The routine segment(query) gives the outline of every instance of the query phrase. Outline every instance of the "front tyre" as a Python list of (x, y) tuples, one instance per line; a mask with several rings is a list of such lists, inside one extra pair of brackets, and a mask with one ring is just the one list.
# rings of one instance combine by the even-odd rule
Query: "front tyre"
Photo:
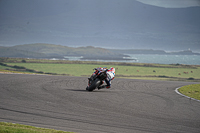
[(88, 91), (92, 91), (101, 84), (101, 82), (98, 78), (96, 79), (95, 80), (90, 86), (85, 89)]

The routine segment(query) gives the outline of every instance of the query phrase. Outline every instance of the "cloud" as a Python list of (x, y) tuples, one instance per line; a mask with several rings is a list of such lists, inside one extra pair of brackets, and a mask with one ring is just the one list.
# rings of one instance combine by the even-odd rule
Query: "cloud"
[(137, 0), (135, 1), (139, 1), (139, 2), (147, 4), (156, 6), (160, 7), (169, 8), (183, 8), (196, 6), (200, 6), (200, 0)]

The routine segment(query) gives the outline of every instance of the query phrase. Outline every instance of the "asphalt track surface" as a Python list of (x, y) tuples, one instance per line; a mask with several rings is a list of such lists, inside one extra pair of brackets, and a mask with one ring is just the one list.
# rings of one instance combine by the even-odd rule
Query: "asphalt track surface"
[(84, 91), (87, 84), (87, 78), (83, 77), (50, 76), (34, 75), (7, 74), (0, 74), (0, 121), (7, 122), (17, 123), (40, 127), (57, 129), (60, 130), (84, 133), (147, 133), (151, 132), (156, 133), (200, 133), (200, 102), (189, 99), (179, 95), (174, 90), (178, 87), (193, 83), (187, 82), (153, 81), (144, 80), (122, 79), (114, 79), (111, 89), (96, 90), (92, 92)]

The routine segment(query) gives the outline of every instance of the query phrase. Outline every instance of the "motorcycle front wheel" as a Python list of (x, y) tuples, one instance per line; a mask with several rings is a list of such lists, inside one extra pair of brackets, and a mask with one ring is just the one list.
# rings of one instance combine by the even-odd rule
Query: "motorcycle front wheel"
[(101, 84), (101, 82), (98, 78), (96, 79), (95, 80), (90, 86), (85, 89), (88, 91), (92, 91)]

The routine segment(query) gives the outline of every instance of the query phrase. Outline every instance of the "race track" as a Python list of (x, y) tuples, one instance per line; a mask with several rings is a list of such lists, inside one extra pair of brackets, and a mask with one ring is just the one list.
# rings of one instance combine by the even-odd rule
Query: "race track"
[(3, 74), (2, 74), (0, 74), (0, 121), (24, 124), (40, 127), (51, 128), (60, 130), (84, 133), (146, 133), (150, 132), (157, 133), (200, 133), (200, 102), (189, 99), (179, 95), (174, 90), (178, 87), (193, 83), (187, 82), (153, 81), (144, 80), (122, 79), (114, 79), (111, 89), (97, 90), (90, 92), (85, 91), (87, 83), (87, 78), (83, 77), (50, 76), (40, 75)]

